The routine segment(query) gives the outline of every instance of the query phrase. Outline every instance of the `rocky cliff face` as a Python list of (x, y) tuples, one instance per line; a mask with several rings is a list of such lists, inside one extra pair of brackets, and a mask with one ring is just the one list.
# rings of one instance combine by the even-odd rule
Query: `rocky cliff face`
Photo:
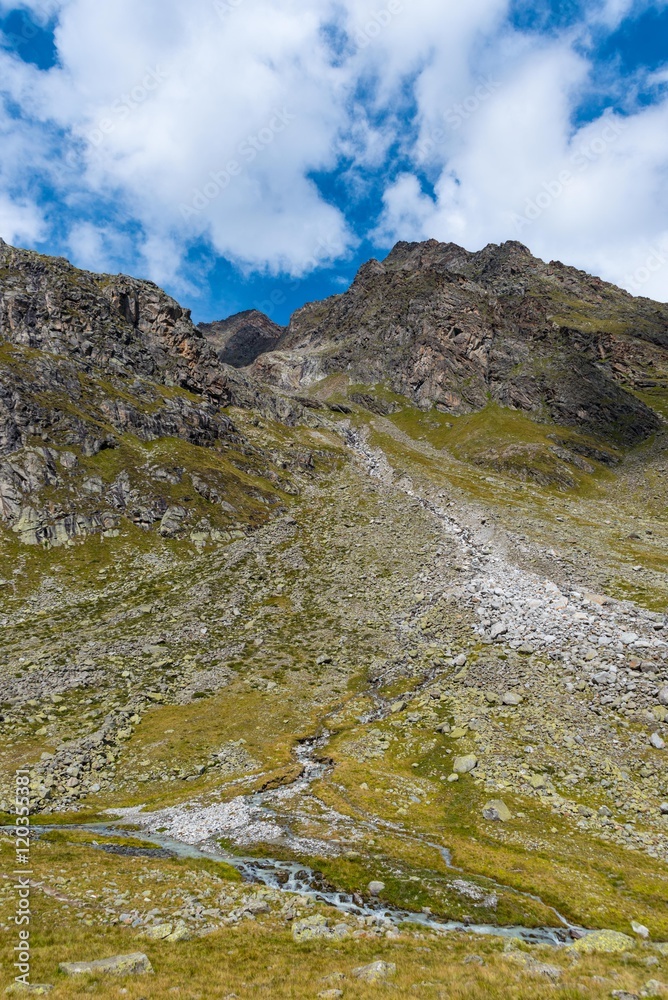
[(199, 328), (216, 352), (220, 361), (233, 367), (238, 368), (249, 366), (259, 355), (274, 350), (286, 329), (276, 324), (265, 315), (256, 309), (244, 311), (234, 315), (225, 320), (200, 324)]
[(513, 241), (472, 254), (457, 246), (430, 241), (423, 244), (399, 243), (383, 262), (372, 260), (362, 267), (348, 292), (304, 307), (295, 314), (276, 352), (260, 356), (251, 369), (258, 378), (286, 388), (312, 384), (330, 373), (345, 373), (351, 383), (382, 383), (426, 409), (433, 406), (457, 415), (483, 408), (489, 400), (620, 443), (631, 445), (647, 438), (661, 426), (657, 414), (629, 390), (667, 380), (668, 306), (635, 297), (605, 282), (557, 262), (547, 264), (532, 256), (526, 247)]
[[(187, 455), (165, 469), (139, 452), (142, 443), (178, 440), (189, 446), (215, 448), (223, 455), (248, 452), (241, 462), (250, 471), (268, 474), (269, 464), (250, 450), (221, 406), (238, 406), (291, 422), (299, 416), (302, 408), (222, 364), (186, 310), (152, 283), (123, 276), (94, 275), (74, 268), (66, 261), (16, 249), (0, 242), (0, 514), (27, 543), (62, 543), (77, 535), (115, 530), (121, 515), (147, 527), (157, 522), (166, 534), (176, 534), (189, 523), (188, 513), (174, 488), (186, 480)], [(109, 481), (90, 465), (104, 451), (115, 451), (116, 458), (107, 462)], [(218, 481), (202, 489), (221, 497), (227, 492), (218, 469)]]

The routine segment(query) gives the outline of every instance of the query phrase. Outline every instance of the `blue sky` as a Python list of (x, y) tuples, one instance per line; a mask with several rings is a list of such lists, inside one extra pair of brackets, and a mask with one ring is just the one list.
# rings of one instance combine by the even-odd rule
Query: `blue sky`
[(216, 319), (243, 308), (260, 307), (280, 323), (306, 301), (345, 290), (363, 260), (384, 256), (396, 240), (436, 238), (477, 250), (487, 243), (519, 238), (539, 256), (574, 264), (645, 296), (668, 299), (668, 3), (619, 0), (556, 3), (479, 0), (241, 0), (28, 0), (0, 2), (0, 235), (9, 242), (65, 256), (79, 266), (152, 278), (192, 309), (196, 320)]

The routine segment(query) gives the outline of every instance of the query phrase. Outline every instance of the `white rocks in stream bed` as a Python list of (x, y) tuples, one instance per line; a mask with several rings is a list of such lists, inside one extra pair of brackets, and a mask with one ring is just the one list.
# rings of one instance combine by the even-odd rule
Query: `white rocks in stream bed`
[(270, 842), (278, 840), (282, 834), (282, 827), (272, 821), (258, 818), (249, 801), (243, 797), (237, 797), (229, 802), (197, 807), (182, 806), (164, 810), (146, 817), (138, 816), (145, 823), (148, 830), (165, 829), (169, 836), (183, 843), (193, 845), (202, 843), (216, 837), (226, 836), (240, 844), (249, 844), (263, 841)]

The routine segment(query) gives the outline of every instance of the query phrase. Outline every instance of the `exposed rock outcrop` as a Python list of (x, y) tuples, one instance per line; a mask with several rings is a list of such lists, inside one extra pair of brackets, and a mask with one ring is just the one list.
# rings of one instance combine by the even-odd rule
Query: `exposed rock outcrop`
[(344, 372), (352, 383), (384, 383), (426, 409), (433, 405), (455, 414), (481, 409), (490, 399), (504, 406), (525, 410), (537, 420), (548, 419), (621, 444), (634, 444), (648, 437), (660, 427), (660, 417), (630, 390), (665, 377), (665, 350), (668, 343), (668, 306), (632, 296), (618, 288), (558, 262), (545, 264), (517, 242), (489, 246), (475, 254), (457, 246), (430, 241), (423, 244), (399, 243), (382, 263), (372, 260), (362, 267), (348, 292), (297, 310), (276, 351), (258, 357), (251, 369), (258, 378), (284, 388), (308, 386), (330, 374)]

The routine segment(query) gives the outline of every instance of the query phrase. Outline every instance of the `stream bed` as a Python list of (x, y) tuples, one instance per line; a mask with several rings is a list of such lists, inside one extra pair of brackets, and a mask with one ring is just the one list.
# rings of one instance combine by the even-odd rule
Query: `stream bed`
[[(429, 913), (411, 911), (389, 905), (381, 900), (339, 891), (327, 885), (322, 875), (305, 864), (266, 857), (240, 856), (221, 847), (219, 841), (226, 837), (248, 843), (281, 839), (296, 854), (314, 845), (291, 832), (289, 820), (295, 816), (293, 804), (296, 797), (307, 793), (309, 785), (327, 774), (329, 764), (315, 756), (329, 734), (300, 743), (294, 752), (302, 771), (291, 784), (274, 789), (239, 796), (230, 802), (198, 808), (191, 802), (188, 811), (166, 810), (153, 814), (134, 809), (124, 810), (122, 819), (108, 822), (67, 826), (32, 825), (35, 835), (51, 830), (77, 829), (113, 837), (134, 836), (122, 827), (130, 820), (141, 826), (140, 838), (156, 846), (151, 848), (117, 845), (99, 845), (99, 849), (118, 854), (153, 857), (203, 858), (225, 862), (238, 870), (244, 881), (307, 897), (355, 917), (367, 917), (387, 926), (410, 924), (425, 930), (441, 933), (456, 931), (521, 939), (526, 943), (560, 946), (588, 933), (585, 929), (571, 925), (561, 914), (552, 909), (560, 926), (535, 928), (442, 920)], [(449, 870), (458, 871), (447, 848), (429, 843), (440, 854)], [(483, 880), (493, 888), (504, 890), (509, 888), (491, 879)], [(163, 825), (165, 815), (176, 817), (170, 828)], [(518, 893), (541, 903), (540, 898), (527, 893)], [(192, 823), (185, 822), (192, 814)]]

